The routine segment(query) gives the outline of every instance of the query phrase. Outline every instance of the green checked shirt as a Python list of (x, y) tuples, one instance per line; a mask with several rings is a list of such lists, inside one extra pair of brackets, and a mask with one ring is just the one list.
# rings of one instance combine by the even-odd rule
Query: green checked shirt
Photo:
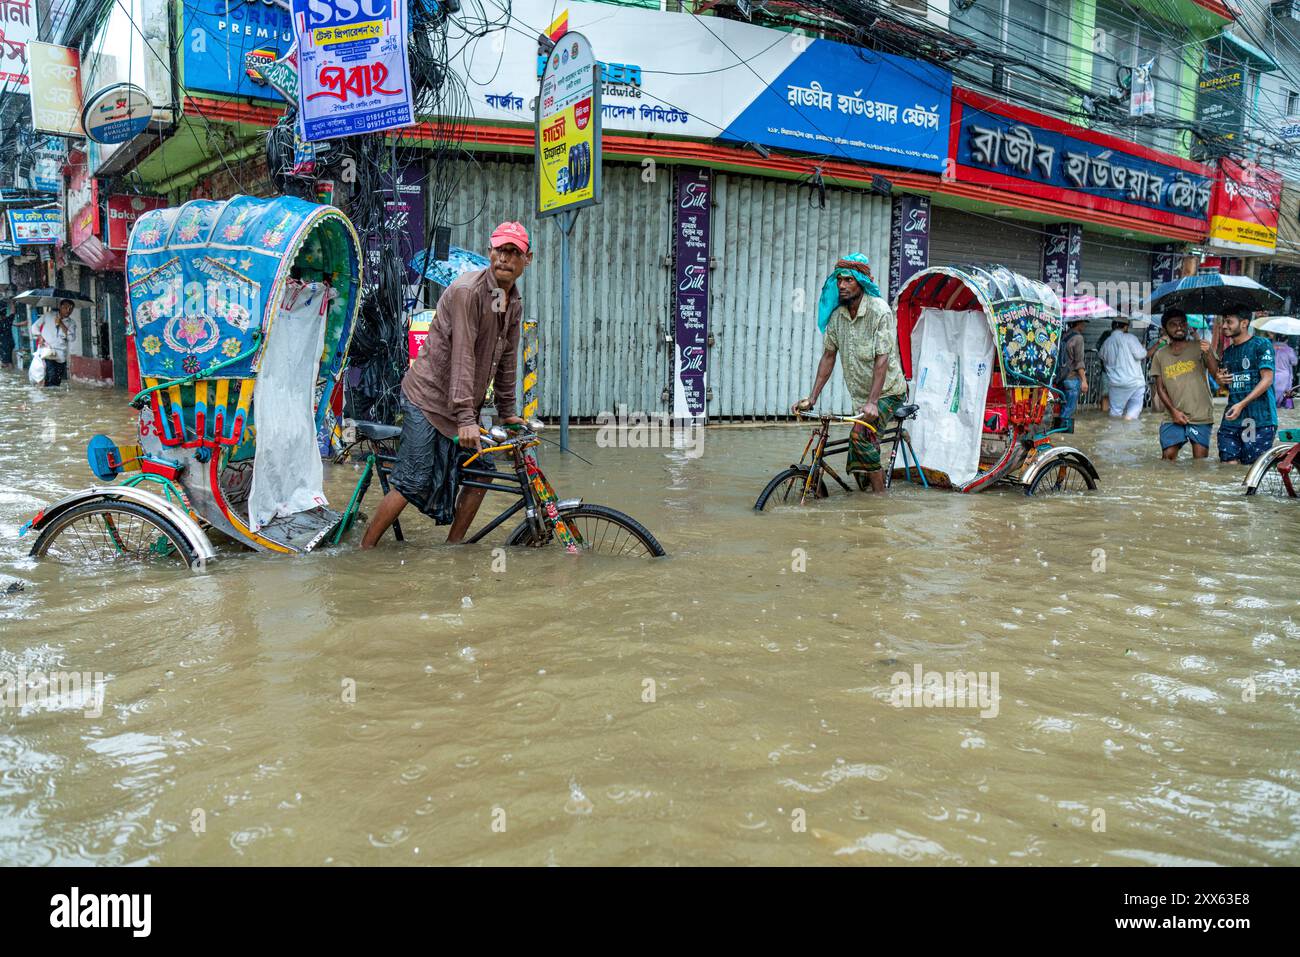
[(863, 295), (855, 315), (851, 315), (846, 307), (841, 305), (832, 313), (825, 332), (824, 349), (838, 353), (845, 385), (856, 408), (861, 408), (869, 400), (873, 383), (875, 356), (884, 354), (889, 356), (880, 396), (906, 397), (907, 389), (899, 358), (895, 317), (887, 302), (882, 298)]

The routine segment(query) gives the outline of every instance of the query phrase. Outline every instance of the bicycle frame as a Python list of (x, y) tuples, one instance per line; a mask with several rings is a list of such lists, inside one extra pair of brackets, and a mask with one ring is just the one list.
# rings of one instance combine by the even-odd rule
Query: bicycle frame
[[(547, 542), (553, 534), (569, 552), (578, 552), (582, 544), (581, 534), (561, 518), (560, 500), (528, 449), (538, 444), (539, 440), (517, 441), (483, 448), (460, 465), (461, 486), (520, 496), (519, 500), (501, 512), (467, 541), (470, 545), (476, 543), (522, 510), (535, 535)], [(506, 450), (511, 453), (514, 469), (514, 475), (496, 470), (473, 468), (473, 463), (483, 455)]]
[[(472, 545), (479, 542), (521, 511), (539, 539), (547, 542), (554, 535), (569, 552), (577, 552), (582, 544), (581, 534), (560, 516), (568, 502), (561, 502), (528, 449), (539, 442), (515, 440), (501, 445), (483, 447), (460, 465), (461, 486), (516, 496), (519, 500), (503, 510), (465, 542)], [(330, 541), (337, 545), (352, 525), (372, 479), (378, 475), (385, 496), (390, 491), (388, 475), (397, 457), (381, 449), (378, 442), (367, 441), (369, 448), (364, 469), (355, 487), (344, 516)], [(510, 452), (513, 464), (513, 472), (474, 467), (474, 463), (483, 455), (496, 452)], [(396, 540), (404, 541), (399, 521), (392, 526)]]
[(825, 460), (827, 456), (848, 452), (851, 440), (849, 436), (831, 441), (829, 437), (829, 427), (832, 422), (863, 426), (876, 436), (880, 443), (891, 442), (889, 464), (884, 470), (886, 488), (892, 484), (892, 476), (900, 446), (902, 444), (906, 478), (910, 481), (914, 465), (922, 486), (928, 488), (928, 482), (910, 445), (903, 435), (902, 422), (897, 422), (882, 432), (871, 423), (859, 418), (822, 415), (818, 426), (814, 429), (799, 461), (799, 466), (808, 465), (809, 471), (800, 500), (801, 505), (805, 503), (808, 493), (816, 487), (822, 471), (826, 472), (846, 491), (851, 491), (850, 487), (834, 468)]

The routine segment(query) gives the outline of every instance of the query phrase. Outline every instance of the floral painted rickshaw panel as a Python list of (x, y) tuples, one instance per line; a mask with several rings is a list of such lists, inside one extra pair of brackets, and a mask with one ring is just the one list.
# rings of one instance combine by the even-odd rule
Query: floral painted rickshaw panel
[(278, 293), (285, 257), (295, 248), (297, 235), (317, 206), (303, 201), (238, 196), (226, 202), (195, 201), (178, 208), (152, 211), (141, 217), (131, 232), (127, 263), (130, 312), (129, 334), (134, 334), (142, 377), (171, 378), (204, 372), (219, 363), (244, 357), (214, 374), (219, 378), (245, 378), (255, 372), (266, 339), (264, 324), (273, 311), (269, 307)]

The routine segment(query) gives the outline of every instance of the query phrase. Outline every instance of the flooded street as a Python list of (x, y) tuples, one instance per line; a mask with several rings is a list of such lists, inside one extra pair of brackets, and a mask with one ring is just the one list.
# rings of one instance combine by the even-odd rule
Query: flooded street
[[(155, 567), (81, 571), (29, 561), (17, 528), (45, 504), (91, 482), (84, 446), (93, 433), (131, 434), (124, 393), (80, 387), (45, 395), (3, 371), (0, 397), (0, 670), (103, 672), (103, 708), (0, 710), (0, 863), (7, 864), (1008, 864), (1300, 864), (1300, 617), (1297, 613), (1300, 503), (1243, 497), (1238, 467), (1158, 460), (1157, 415), (1131, 425), (1083, 415), (1075, 441), (1099, 466), (1102, 488), (1088, 497), (1035, 500), (1007, 488), (971, 496), (901, 486), (885, 502), (857, 492), (798, 508), (755, 515), (750, 506), (768, 478), (800, 455), (805, 427), (721, 428), (708, 431), (700, 459), (663, 449), (596, 449), (594, 430), (574, 430), (574, 446), (594, 467), (545, 447), (540, 462), (559, 493), (625, 510), (654, 532), (671, 556), (660, 562), (570, 557), (558, 549), (508, 551), (503, 569), (490, 544), (449, 549), (433, 526), (407, 511), (408, 542), (363, 554), (350, 542), (300, 558), (227, 552), (205, 575)], [(1000, 697), (993, 715), (974, 707), (891, 707), (891, 676), (921, 670), (996, 675)], [(357, 476), (352, 465), (325, 467), (331, 502), (341, 509)]]

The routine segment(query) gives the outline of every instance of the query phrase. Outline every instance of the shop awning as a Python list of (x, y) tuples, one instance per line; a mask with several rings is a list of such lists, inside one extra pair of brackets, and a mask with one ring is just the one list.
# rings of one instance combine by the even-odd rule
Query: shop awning
[(1273, 72), (1279, 69), (1278, 65), (1267, 52), (1225, 30), (1216, 38), (1224, 49), (1241, 58), (1250, 66), (1262, 72)]

